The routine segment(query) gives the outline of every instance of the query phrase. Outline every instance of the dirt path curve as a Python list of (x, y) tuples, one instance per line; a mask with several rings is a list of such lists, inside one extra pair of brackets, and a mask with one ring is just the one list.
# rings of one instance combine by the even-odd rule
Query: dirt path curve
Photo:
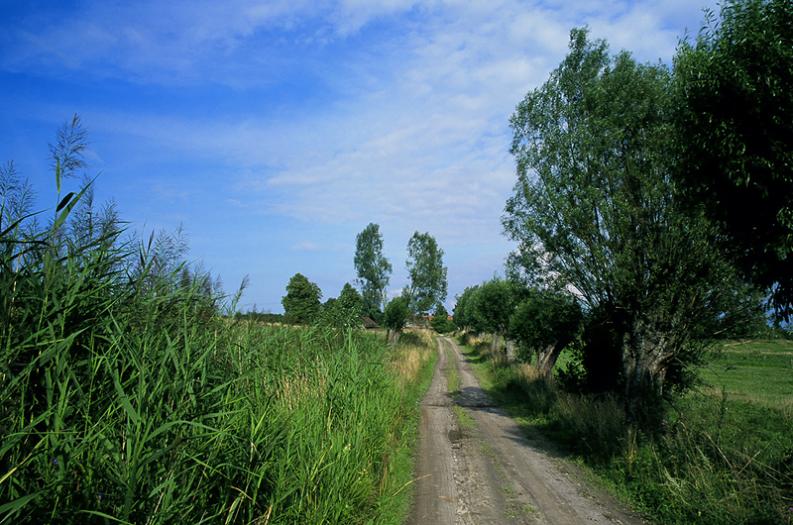
[[(513, 420), (493, 405), (481, 388), (456, 344), (450, 338), (439, 338), (439, 361), (429, 390), (422, 404), (421, 433), (417, 465), (414, 505), (408, 525), (540, 524), (642, 524), (641, 520), (626, 511), (608, 494), (585, 483), (575, 468), (560, 460), (540, 437), (529, 440)], [(455, 396), (449, 393), (447, 379), (451, 367), (456, 368), (460, 391)]]

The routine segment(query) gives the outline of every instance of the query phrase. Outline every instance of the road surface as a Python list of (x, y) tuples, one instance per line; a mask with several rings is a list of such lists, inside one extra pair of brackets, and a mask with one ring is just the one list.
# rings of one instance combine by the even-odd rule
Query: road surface
[[(643, 524), (642, 520), (627, 511), (607, 493), (584, 482), (576, 468), (560, 459), (540, 436), (529, 440), (515, 422), (488, 399), (454, 341), (448, 338), (440, 338), (438, 364), (429, 390), (422, 403), (420, 441), (416, 464), (415, 499), (408, 525), (541, 524), (559, 525), (592, 524)], [(448, 367), (456, 367), (459, 380), (459, 390), (454, 396), (448, 392), (447, 382)]]

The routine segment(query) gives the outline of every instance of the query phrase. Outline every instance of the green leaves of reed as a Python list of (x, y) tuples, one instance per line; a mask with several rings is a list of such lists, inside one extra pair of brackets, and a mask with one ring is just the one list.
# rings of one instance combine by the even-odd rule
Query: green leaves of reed
[(42, 226), (22, 208), (4, 214), (0, 239), (0, 523), (370, 523), (397, 522), (391, 498), (409, 478), (409, 469), (402, 468), (402, 477), (389, 476), (402, 427), (412, 412), (416, 391), (406, 393), (386, 366), (389, 351), (377, 337), (349, 331), (343, 336), (316, 328), (270, 327), (223, 317), (218, 296), (201, 277), (185, 271), (185, 265), (157, 259), (157, 252), (119, 241), (121, 231), (113, 217), (94, 234), (85, 224), (75, 224), (74, 211), (89, 201), (90, 183), (61, 199), (51, 223)]

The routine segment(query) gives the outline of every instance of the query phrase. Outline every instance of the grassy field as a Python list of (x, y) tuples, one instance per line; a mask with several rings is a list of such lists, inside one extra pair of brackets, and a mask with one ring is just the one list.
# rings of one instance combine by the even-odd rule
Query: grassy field
[(702, 369), (701, 376), (705, 384), (703, 391), (720, 396), (724, 392), (729, 399), (746, 402), (786, 411), (793, 410), (793, 341), (782, 339), (774, 340), (753, 340), (731, 341), (720, 344), (706, 366)]
[(528, 432), (540, 432), (557, 443), (591, 472), (598, 482), (608, 487), (655, 523), (672, 524), (702, 523), (713, 524), (791, 524), (793, 520), (793, 414), (790, 407), (793, 391), (793, 342), (782, 340), (762, 341), (727, 341), (717, 348), (701, 371), (702, 384), (668, 409), (666, 433), (656, 438), (628, 434), (620, 403), (611, 398), (597, 398), (565, 393), (538, 380), (530, 365), (522, 364), (501, 365), (490, 359), (486, 344), (468, 346), (464, 350), (485, 388), (516, 417)]
[[(3, 474), (0, 486), (0, 520), (24, 522), (115, 523), (225, 522), (230, 523), (400, 523), (408, 511), (417, 402), (429, 380), (434, 353), (422, 336), (392, 349), (376, 336), (349, 334), (340, 341), (310, 329), (276, 328), (238, 322), (206, 337), (174, 341), (171, 346), (146, 345), (146, 330), (126, 341), (119, 333), (114, 345), (87, 358), (85, 379), (71, 382), (68, 376), (80, 374), (78, 364), (58, 355), (51, 376), (55, 380), (37, 408), (23, 406), (33, 395), (21, 400), (12, 387), (3, 391), (4, 412), (2, 448)], [(23, 420), (16, 417), (24, 411), (31, 415)]]

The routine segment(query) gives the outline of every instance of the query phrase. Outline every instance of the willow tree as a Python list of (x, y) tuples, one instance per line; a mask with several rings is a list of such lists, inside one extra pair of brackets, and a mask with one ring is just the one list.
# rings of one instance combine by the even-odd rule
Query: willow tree
[(513, 136), (512, 152), (516, 159), (518, 179), (502, 220), (507, 234), (523, 246), (534, 247), (547, 258), (549, 270), (581, 300), (587, 311), (607, 312), (610, 329), (616, 331), (621, 353), (623, 386), (628, 414), (635, 419), (651, 399), (664, 395), (673, 369), (694, 362), (701, 348), (699, 341), (720, 313), (721, 296), (732, 271), (710, 244), (712, 229), (703, 217), (676, 204), (670, 179), (674, 163), (669, 97), (671, 74), (663, 65), (637, 64), (626, 51), (611, 57), (604, 41), (589, 41), (586, 29), (572, 30), (568, 55), (542, 86), (529, 92), (511, 117)]
[(710, 15), (695, 41), (682, 43), (675, 58), (675, 97), (676, 130), (680, 137), (682, 162), (676, 176), (684, 197), (694, 206), (702, 206), (725, 235), (720, 247), (728, 253), (745, 275), (757, 285), (770, 291), (771, 303), (779, 318), (793, 319), (793, 88), (793, 3), (789, 0), (728, 0), (722, 3), (719, 20)]
[(317, 320), (320, 313), (321, 305), (320, 301), (322, 294), (318, 285), (312, 282), (305, 276), (300, 273), (296, 273), (290, 279), (286, 287), (287, 293), (282, 299), (285, 318), (291, 323), (309, 324), (313, 323)]

